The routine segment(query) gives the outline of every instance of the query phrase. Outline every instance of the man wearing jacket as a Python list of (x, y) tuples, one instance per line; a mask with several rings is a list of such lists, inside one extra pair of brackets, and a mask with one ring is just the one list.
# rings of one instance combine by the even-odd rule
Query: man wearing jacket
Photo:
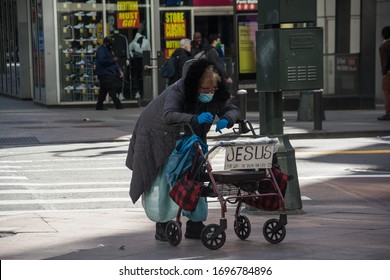
[(224, 64), (218, 53), (217, 48), (220, 46), (221, 42), (220, 35), (218, 34), (212, 34), (208, 37), (208, 41), (209, 45), (205, 47), (204, 48), (206, 58), (210, 61), (215, 65), (216, 65), (223, 78), (227, 84), (232, 84), (232, 78), (228, 76), (228, 75), (225, 69)]
[(182, 77), (182, 69), (186, 61), (187, 61), (192, 58), (191, 53), (191, 40), (186, 38), (187, 39), (181, 39), (180, 42), (180, 48), (177, 49), (173, 52), (171, 56), (175, 59), (175, 73), (173, 77), (169, 78), (168, 85), (171, 85)]
[(115, 109), (123, 109), (123, 106), (118, 98), (116, 94), (116, 85), (120, 80), (123, 76), (123, 72), (121, 71), (119, 66), (117, 62), (119, 57), (114, 56), (111, 50), (112, 46), (112, 39), (109, 37), (105, 37), (103, 40), (103, 44), (98, 47), (96, 54), (96, 73), (99, 79), (100, 83), (100, 89), (96, 106), (96, 110), (105, 110), (103, 103), (108, 93), (114, 103)]

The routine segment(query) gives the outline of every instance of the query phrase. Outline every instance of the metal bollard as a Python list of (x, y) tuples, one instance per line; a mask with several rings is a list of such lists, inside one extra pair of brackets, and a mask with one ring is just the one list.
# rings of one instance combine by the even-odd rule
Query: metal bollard
[(314, 91), (314, 96), (313, 100), (314, 106), (314, 130), (322, 130), (322, 120), (325, 119), (324, 116), (323, 102), (322, 95), (322, 90), (316, 90), (318, 91)]
[(239, 104), (239, 108), (241, 113), (241, 117), (242, 119), (246, 119), (247, 105), (247, 90), (241, 89), (237, 91), (237, 93)]

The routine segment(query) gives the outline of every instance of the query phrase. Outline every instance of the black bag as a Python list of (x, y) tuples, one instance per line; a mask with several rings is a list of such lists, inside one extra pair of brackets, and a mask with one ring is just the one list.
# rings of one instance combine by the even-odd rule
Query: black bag
[(166, 63), (162, 66), (161, 70), (161, 74), (163, 78), (171, 78), (175, 75), (176, 71), (175, 57), (171, 56)]

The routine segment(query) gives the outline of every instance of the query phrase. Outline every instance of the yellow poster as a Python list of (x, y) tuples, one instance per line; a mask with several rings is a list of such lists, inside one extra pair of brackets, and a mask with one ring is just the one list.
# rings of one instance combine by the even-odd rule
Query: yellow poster
[(238, 31), (239, 43), (239, 74), (256, 73), (256, 59), (255, 42), (255, 38), (252, 38), (251, 26), (249, 24), (239, 25)]
[[(98, 40), (97, 40), (99, 45), (101, 45), (103, 42), (104, 36), (103, 25), (102, 23), (98, 23), (96, 26), (97, 36)], [(106, 33), (107, 35), (106, 34), (107, 37), (110, 33), (109, 26), (107, 22), (106, 27)]]

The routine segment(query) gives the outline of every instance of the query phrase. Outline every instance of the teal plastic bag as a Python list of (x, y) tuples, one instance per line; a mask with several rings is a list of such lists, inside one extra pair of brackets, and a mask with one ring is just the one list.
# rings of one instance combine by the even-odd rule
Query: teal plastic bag
[(177, 215), (179, 207), (171, 198), (169, 195), (169, 192), (171, 188), (168, 183), (165, 176), (167, 165), (168, 164), (164, 164), (155, 180), (153, 182), (149, 191), (144, 193), (142, 196), (142, 205), (148, 218), (155, 222), (166, 222), (172, 219)]
[(183, 216), (184, 216), (188, 218), (192, 221), (195, 222), (202, 222), (207, 220), (208, 214), (208, 205), (205, 197), (201, 197), (198, 202), (196, 209), (193, 211), (192, 212), (184, 210), (182, 212)]

